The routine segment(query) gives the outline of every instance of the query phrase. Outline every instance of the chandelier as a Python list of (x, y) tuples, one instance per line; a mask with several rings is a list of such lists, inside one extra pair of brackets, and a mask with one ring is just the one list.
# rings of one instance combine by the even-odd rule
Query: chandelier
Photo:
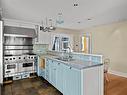
[(46, 17), (45, 21), (45, 25), (44, 26), (44, 21), (42, 21), (42, 26), (40, 26), (40, 30), (42, 30), (44, 32), (50, 32), (56, 29), (57, 28), (53, 26), (53, 24), (52, 19), (47, 19)]
[(62, 16), (63, 16), (62, 13), (58, 13), (58, 15), (55, 21), (54, 26), (53, 24), (53, 20), (50, 18), (49, 20), (46, 16), (45, 21), (42, 21), (42, 26), (40, 26), (40, 30), (42, 30), (44, 32), (50, 32), (54, 30), (56, 30), (56, 25), (58, 25), (59, 23), (59, 25), (64, 23), (64, 20)]

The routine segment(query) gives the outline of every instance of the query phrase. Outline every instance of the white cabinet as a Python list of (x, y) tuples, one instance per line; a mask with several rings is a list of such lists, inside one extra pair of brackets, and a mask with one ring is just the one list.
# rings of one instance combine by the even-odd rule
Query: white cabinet
[(38, 37), (34, 39), (34, 44), (51, 44), (51, 33), (50, 32), (46, 32), (40, 31), (38, 29)]

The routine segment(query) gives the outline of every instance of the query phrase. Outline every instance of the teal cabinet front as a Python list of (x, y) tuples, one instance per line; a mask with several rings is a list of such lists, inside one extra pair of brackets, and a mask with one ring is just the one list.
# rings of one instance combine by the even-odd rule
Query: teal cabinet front
[(64, 64), (64, 63), (59, 62), (54, 60), (47, 59), (46, 63), (46, 67), (45, 74), (46, 72), (46, 77), (45, 77), (47, 81), (48, 81), (62, 93), (64, 94), (62, 95), (81, 95), (81, 71), (77, 69)]
[(48, 59), (47, 58), (46, 62), (45, 75), (45, 79), (50, 82), (51, 78), (51, 69), (52, 65), (51, 67), (52, 61)]
[(46, 73), (47, 71), (46, 76), (47, 77), (46, 80), (47, 80), (55, 87), (61, 92), (63, 92), (63, 63), (58, 62), (53, 60), (48, 59), (46, 65)]
[(39, 76), (43, 77), (44, 79), (45, 77), (45, 70), (40, 68), (39, 69)]
[(65, 65), (63, 67), (63, 83), (64, 81), (63, 86), (63, 95), (81, 95), (81, 71), (72, 67)]
[(57, 64), (56, 61), (51, 61), (50, 68), (51, 66), (50, 71), (51, 77), (50, 81), (53, 86), (56, 87), (56, 74), (57, 70), (56, 65)]
[[(72, 64), (63, 63), (55, 60), (49, 59), (47, 57), (46, 62), (45, 75), (45, 79), (50, 83), (62, 93), (64, 94), (62, 95), (93, 95), (94, 92), (94, 94), (99, 95), (103, 95), (103, 66), (96, 67), (80, 70), (70, 66)], [(89, 79), (91, 79), (92, 77), (93, 81), (89, 81)], [(41, 73), (42, 75), (40, 76), (43, 76), (43, 73)], [(92, 94), (89, 94), (89, 93), (93, 93)], [(98, 85), (98, 87), (95, 86)], [(92, 92), (91, 91), (92, 88)]]
[(63, 80), (64, 82), (63, 77), (63, 63), (57, 62), (56, 67), (57, 67), (56, 80), (56, 87), (62, 94), (63, 92)]

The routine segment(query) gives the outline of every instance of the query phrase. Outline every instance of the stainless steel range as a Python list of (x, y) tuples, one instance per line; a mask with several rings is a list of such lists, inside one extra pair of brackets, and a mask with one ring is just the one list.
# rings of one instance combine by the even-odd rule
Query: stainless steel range
[(32, 54), (27, 54), (25, 55), (21, 55), (17, 56), (19, 55), (15, 56), (5, 56), (4, 59), (4, 77), (10, 77), (23, 74), (24, 73), (32, 73), (36, 72), (35, 67), (35, 65), (36, 55)]
[(22, 28), (17, 27), (5, 26), (4, 29), (4, 34), (5, 32), (4, 37), (4, 78), (11, 77), (15, 77), (15, 75), (17, 79), (17, 76), (26, 77), (22, 75), (27, 74), (28, 74), (36, 72), (35, 67), (36, 56), (37, 55), (33, 54), (33, 38), (36, 36), (34, 32), (36, 31), (34, 29)]

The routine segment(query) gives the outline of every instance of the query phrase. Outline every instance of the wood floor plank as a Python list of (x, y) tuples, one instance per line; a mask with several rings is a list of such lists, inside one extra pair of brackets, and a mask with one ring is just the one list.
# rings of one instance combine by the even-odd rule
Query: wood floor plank
[[(61, 93), (45, 80), (44, 79), (36, 78), (32, 78), (30, 79), (26, 79), (15, 81), (11, 84), (5, 85), (3, 87), (3, 94), (1, 95), (62, 95), (62, 93)], [(105, 86), (105, 95), (127, 95), (127, 78), (125, 78), (109, 74), (108, 74), (110, 82), (106, 82), (104, 88)]]
[(127, 95), (127, 78), (122, 77), (110, 74), (108, 74), (109, 78), (110, 81), (105, 84), (105, 95)]
[(26, 79), (14, 81), (13, 83), (8, 85), (4, 85), (3, 89), (4, 89), (3, 95), (62, 95), (62, 93), (61, 93), (50, 84), (45, 80), (43, 78), (42, 80), (39, 78), (29, 78), (31, 79)]

